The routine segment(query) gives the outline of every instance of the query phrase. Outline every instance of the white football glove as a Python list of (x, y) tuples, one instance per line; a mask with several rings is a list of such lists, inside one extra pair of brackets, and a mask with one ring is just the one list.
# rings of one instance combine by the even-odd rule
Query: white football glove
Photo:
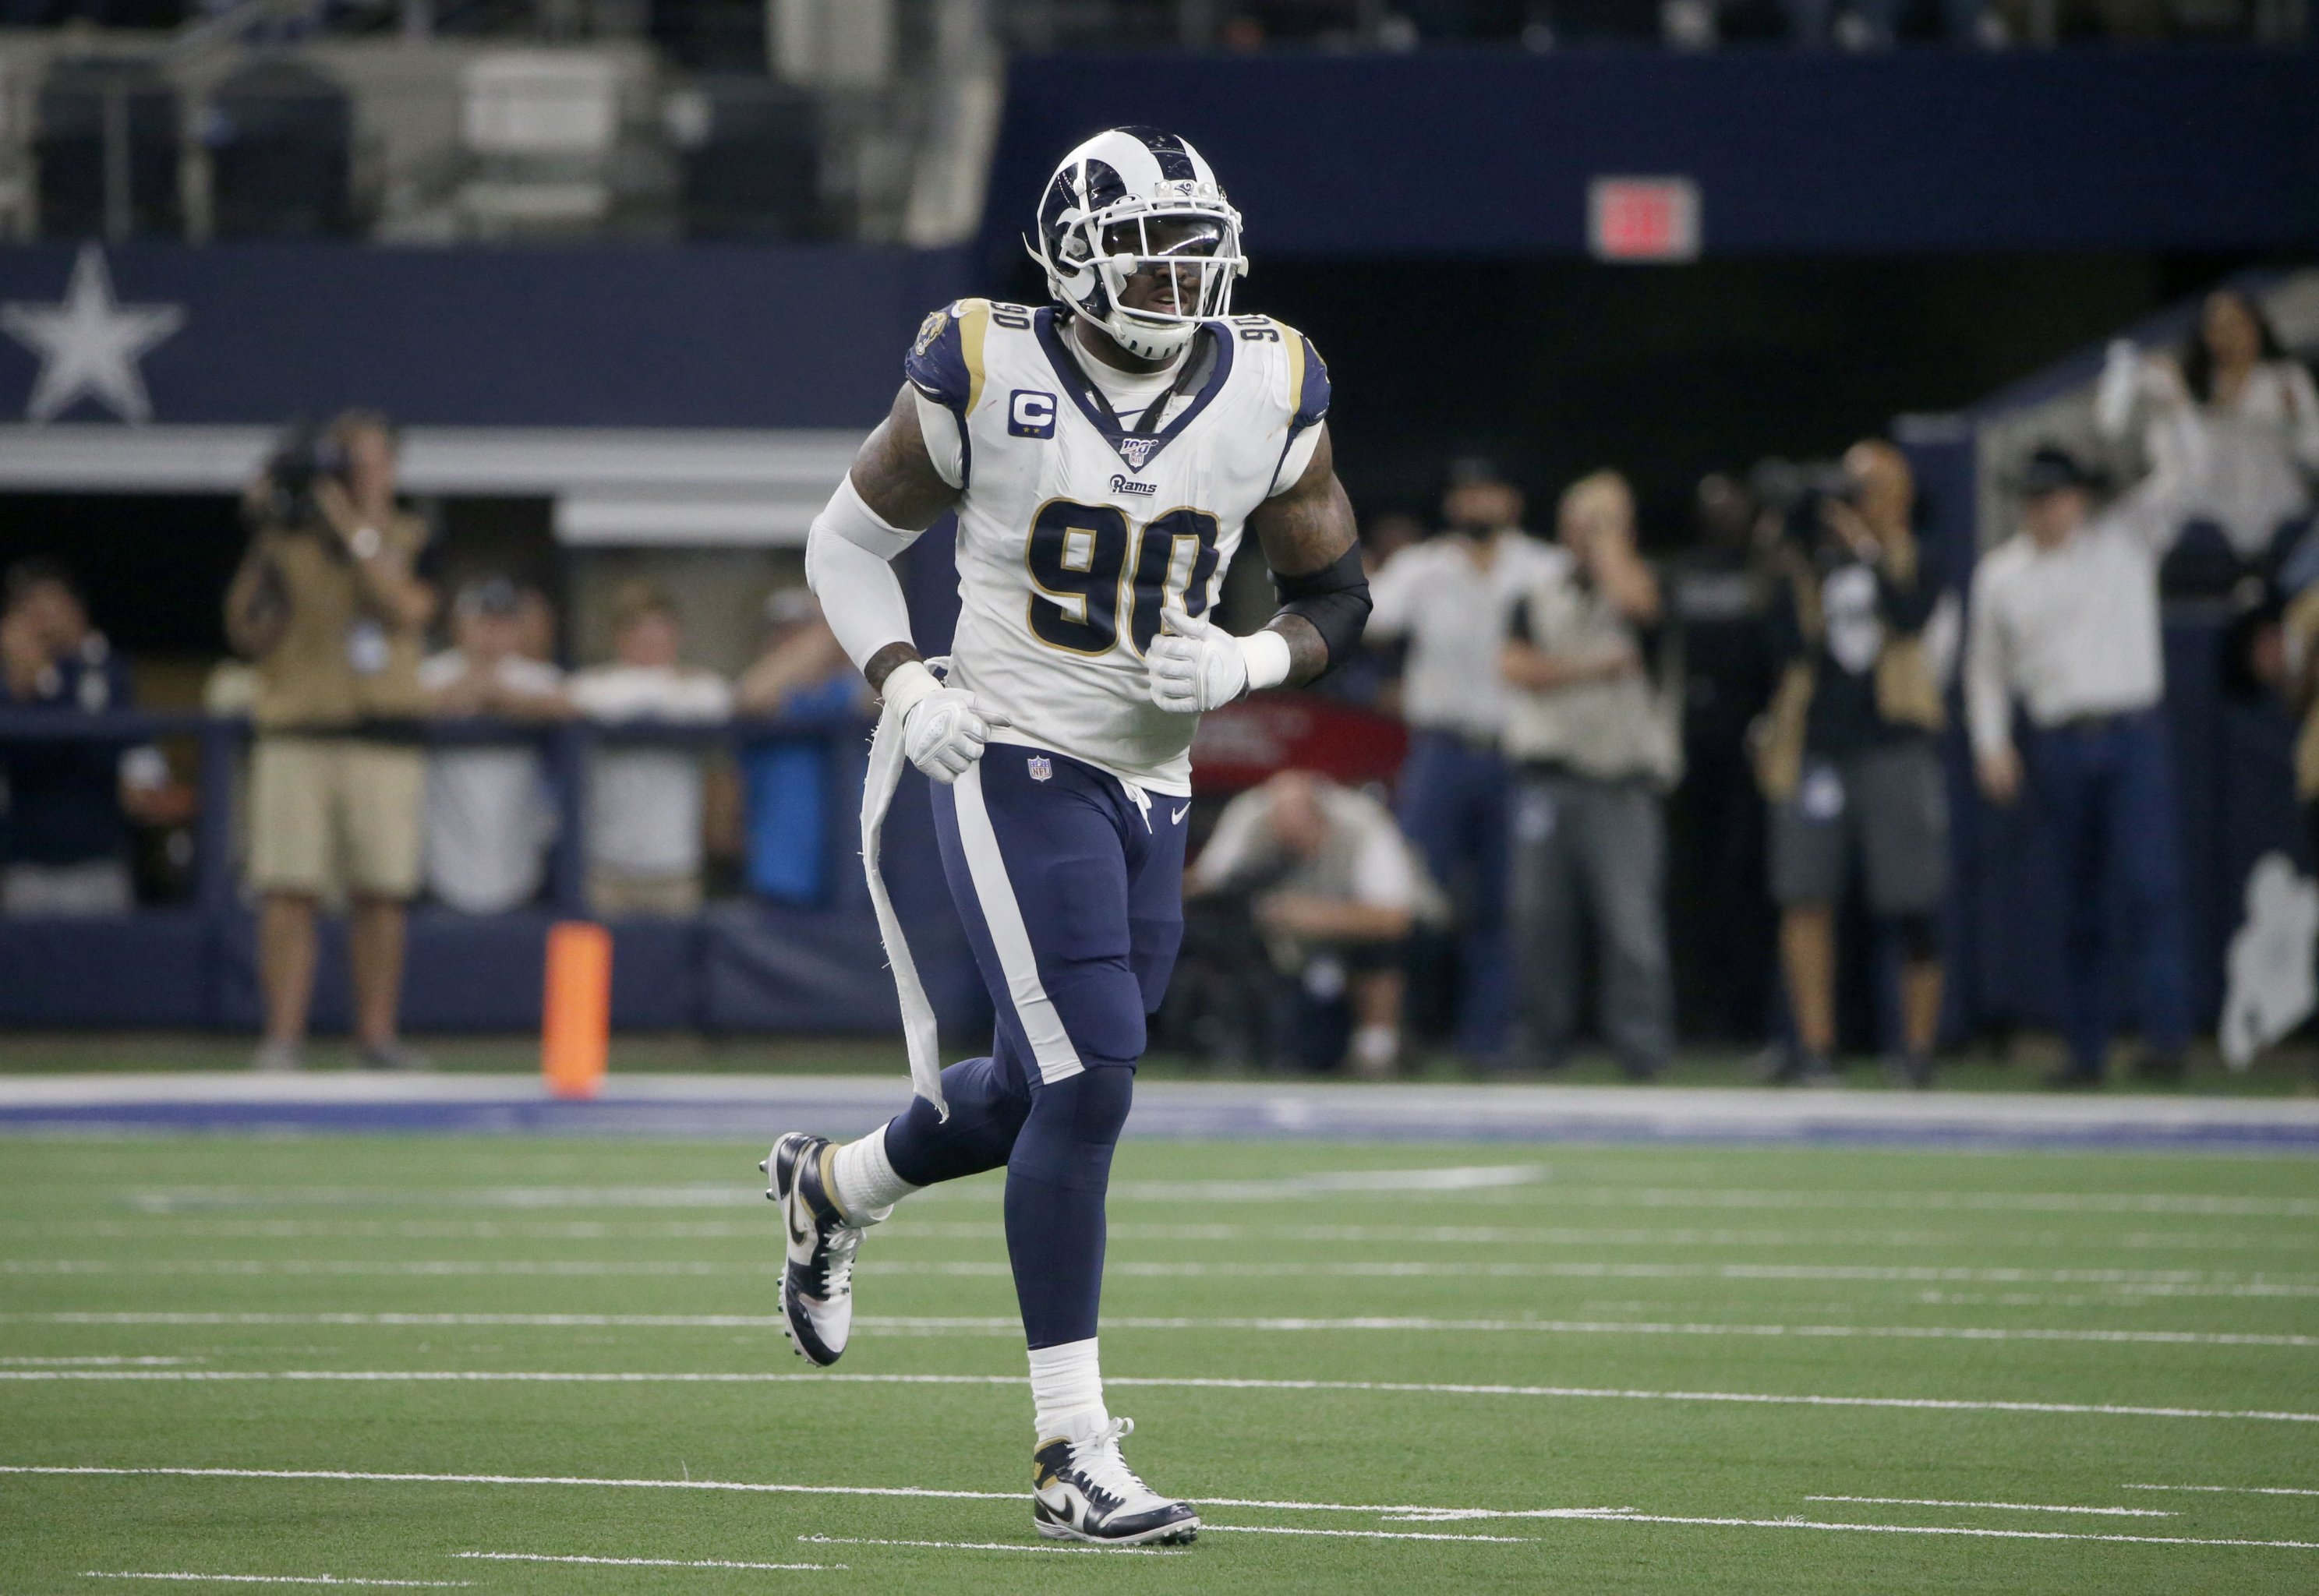
[(1277, 684), (1286, 677), (1290, 661), (1286, 641), (1269, 630), (1241, 638), (1225, 633), (1204, 618), (1193, 618), (1183, 609), (1170, 607), (1163, 611), (1163, 627), (1147, 652), (1149, 696), (1157, 708), (1175, 713), (1200, 713), (1227, 705), (1251, 690)]
[(973, 693), (964, 689), (944, 687), (925, 665), (914, 660), (898, 666), (887, 676), (881, 690), (889, 705), (900, 709), (904, 754), (928, 778), (949, 785), (981, 757), (991, 727), (1012, 725), (1005, 716), (979, 709)]

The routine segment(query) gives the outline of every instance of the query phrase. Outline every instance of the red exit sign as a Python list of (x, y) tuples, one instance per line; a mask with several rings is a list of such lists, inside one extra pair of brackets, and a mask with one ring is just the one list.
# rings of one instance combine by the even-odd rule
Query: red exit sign
[(1696, 184), (1684, 177), (1602, 176), (1592, 180), (1589, 192), (1589, 245), (1597, 259), (1632, 262), (1674, 262), (1696, 259), (1701, 248), (1700, 198)]

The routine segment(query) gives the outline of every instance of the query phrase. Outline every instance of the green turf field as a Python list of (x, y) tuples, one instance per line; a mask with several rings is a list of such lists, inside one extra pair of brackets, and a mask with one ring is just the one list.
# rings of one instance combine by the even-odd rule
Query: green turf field
[(1104, 1347), (1114, 1410), (1139, 1421), (1129, 1456), (1157, 1486), (1210, 1501), (1198, 1546), (1167, 1555), (1040, 1549), (1024, 1497), (1032, 1436), (992, 1177), (923, 1195), (865, 1247), (849, 1380), (807, 1374), (770, 1324), (778, 1231), (753, 1183), (762, 1144), (223, 1138), (0, 1141), (0, 1592), (254, 1588), (99, 1576), (232, 1575), (512, 1591), (2313, 1591), (2319, 1568), (2319, 1166), (2297, 1159), (1590, 1148), (1127, 1144), (1118, 1166)]

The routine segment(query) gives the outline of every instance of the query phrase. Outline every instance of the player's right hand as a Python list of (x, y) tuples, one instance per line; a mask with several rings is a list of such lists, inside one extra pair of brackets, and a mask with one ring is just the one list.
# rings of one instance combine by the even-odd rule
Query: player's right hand
[(929, 779), (946, 785), (952, 783), (981, 756), (991, 728), (1012, 724), (1006, 717), (979, 709), (971, 690), (943, 686), (923, 663), (913, 661), (896, 668), (882, 686), (887, 699), (902, 707), (901, 733), (905, 755)]

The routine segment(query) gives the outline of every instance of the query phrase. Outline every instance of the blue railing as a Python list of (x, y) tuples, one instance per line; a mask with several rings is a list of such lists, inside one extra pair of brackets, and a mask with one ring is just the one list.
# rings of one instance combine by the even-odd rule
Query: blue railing
[[(825, 739), (835, 750), (866, 739), (870, 723), (850, 714), (789, 717), (746, 717), (712, 723), (585, 720), (520, 721), (485, 717), (443, 717), (419, 722), (420, 744), (429, 748), (527, 744), (537, 746), (559, 822), (548, 854), (544, 904), (564, 915), (586, 915), (589, 755), (600, 744), (670, 744), (707, 748), (726, 744), (739, 752), (772, 740)], [(248, 717), (131, 709), (89, 714), (0, 707), (0, 743), (96, 743), (123, 747), (189, 739), (195, 744), (198, 803), (194, 826), (194, 898), (206, 912), (230, 913), (241, 901), (235, 846), (233, 791), (237, 767), (255, 732)], [(839, 825), (850, 818), (850, 808), (840, 805), (827, 817)]]

